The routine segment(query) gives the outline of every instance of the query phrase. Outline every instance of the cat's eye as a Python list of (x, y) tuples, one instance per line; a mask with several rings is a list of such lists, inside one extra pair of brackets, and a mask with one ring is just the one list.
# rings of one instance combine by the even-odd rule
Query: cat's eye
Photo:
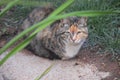
[(78, 31), (77, 34), (80, 34), (81, 32), (82, 31)]
[(70, 34), (70, 32), (68, 31), (64, 33)]

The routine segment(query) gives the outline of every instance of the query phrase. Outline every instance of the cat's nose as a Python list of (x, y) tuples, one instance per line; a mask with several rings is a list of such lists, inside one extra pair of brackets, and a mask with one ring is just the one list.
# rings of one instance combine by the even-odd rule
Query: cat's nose
[(72, 40), (74, 43), (76, 39), (74, 38), (72, 38)]
[(76, 38), (75, 34), (72, 38), (72, 41), (75, 42)]

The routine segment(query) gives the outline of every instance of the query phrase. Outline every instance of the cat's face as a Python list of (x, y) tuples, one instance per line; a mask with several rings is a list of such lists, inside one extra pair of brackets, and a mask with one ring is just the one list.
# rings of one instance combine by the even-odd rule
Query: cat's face
[(61, 37), (62, 35), (62, 38), (65, 38), (63, 39), (70, 43), (77, 44), (81, 42), (81, 40), (83, 40), (87, 38), (88, 34), (88, 30), (86, 26), (87, 26), (87, 19), (83, 17), (82, 18), (74, 17), (69, 17), (71, 18), (64, 19), (60, 22), (63, 23), (61, 25), (60, 32), (62, 33)]

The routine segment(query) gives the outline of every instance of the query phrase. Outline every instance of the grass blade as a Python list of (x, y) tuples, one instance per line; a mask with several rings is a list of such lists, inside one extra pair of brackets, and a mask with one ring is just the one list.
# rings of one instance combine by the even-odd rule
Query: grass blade
[(0, 12), (0, 17), (4, 15), (7, 11), (15, 5), (16, 5), (16, 3), (20, 0), (15, 0), (11, 2)]
[[(24, 48), (26, 46), (30, 43), (30, 42), (35, 36), (37, 32), (36, 31), (29, 36), (29, 37), (19, 44), (6, 55), (0, 62), (0, 66), (8, 59), (13, 55)], [(41, 26), (45, 27), (51, 24), (53, 21), (51, 21), (46, 24), (45, 24)], [(41, 30), (43, 29), (41, 28), (40, 28)]]
[[(48, 5), (46, 6), (51, 6), (51, 3), (49, 2), (42, 1), (38, 1), (26, 0), (18, 0), (20, 1), (16, 3), (16, 5), (20, 5), (29, 7), (30, 6), (34, 7), (39, 6), (39, 7), (42, 6), (42, 7)], [(0, 6), (3, 5), (5, 5), (11, 2), (11, 0), (3, 0), (0, 2)]]
[(57, 19), (56, 20), (68, 17), (73, 16), (79, 16), (82, 17), (80, 16), (87, 17), (93, 17), (106, 15), (111, 14), (119, 14), (120, 12), (120, 11), (115, 10), (117, 11), (110, 11), (112, 10), (108, 11), (102, 11), (92, 10), (88, 10), (86, 11), (80, 11), (72, 12), (64, 14), (60, 15), (62, 14), (55, 16), (57, 17), (53, 17), (53, 19)]
[(55, 15), (60, 13), (64, 10), (74, 2), (74, 0), (68, 0), (58, 8), (52, 13), (51, 13), (50, 17), (52, 16), (56, 16)]
[(43, 20), (45, 21), (41, 21), (40, 23), (36, 24), (31, 27), (30, 27), (24, 31), (20, 33), (22, 34), (20, 34), (16, 36), (9, 42), (1, 49), (0, 50), (0, 54), (1, 54), (13, 44), (18, 40), (23, 37), (26, 33), (28, 33), (38, 27), (38, 26), (43, 24), (46, 23), (47, 20)]
[(5, 56), (0, 62), (0, 66), (9, 58), (16, 53), (22, 49), (28, 44), (29, 44), (29, 43), (32, 39), (34, 36), (30, 36), (32, 37), (26, 39), (18, 45)]
[(53, 64), (47, 68), (42, 74), (35, 79), (35, 80), (39, 80), (49, 72), (50, 72), (50, 71), (54, 64)]

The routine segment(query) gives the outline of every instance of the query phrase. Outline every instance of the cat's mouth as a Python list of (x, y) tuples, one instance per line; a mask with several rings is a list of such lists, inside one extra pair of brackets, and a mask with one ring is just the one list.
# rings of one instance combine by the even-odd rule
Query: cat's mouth
[(70, 44), (77, 45), (79, 45), (81, 40), (74, 40), (70, 39)]

